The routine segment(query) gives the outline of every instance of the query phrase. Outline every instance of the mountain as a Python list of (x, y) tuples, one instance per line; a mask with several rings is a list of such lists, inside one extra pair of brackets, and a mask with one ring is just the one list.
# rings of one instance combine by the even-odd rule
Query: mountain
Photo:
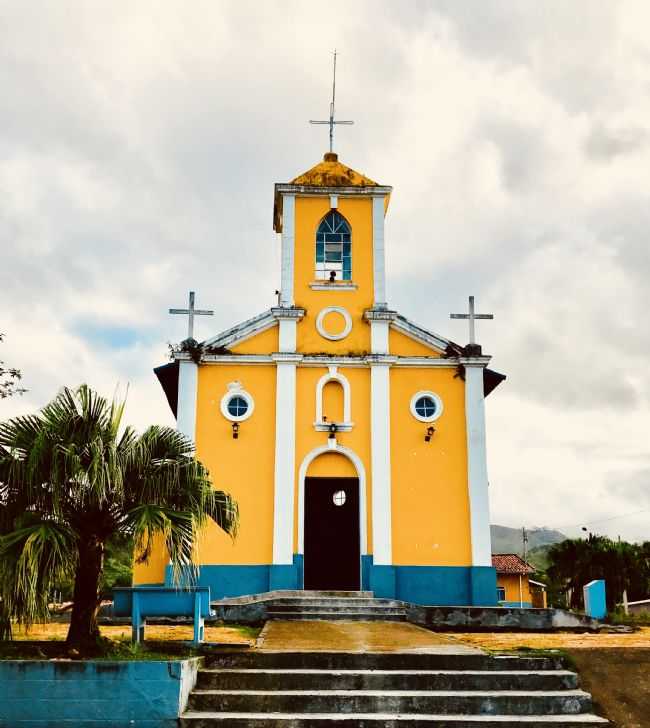
[[(492, 553), (515, 553), (521, 555), (523, 551), (522, 530), (517, 528), (513, 528), (496, 525), (491, 525)], [(546, 528), (537, 528), (528, 530), (528, 548), (529, 552), (543, 546), (547, 546), (564, 541), (568, 538), (559, 531)]]

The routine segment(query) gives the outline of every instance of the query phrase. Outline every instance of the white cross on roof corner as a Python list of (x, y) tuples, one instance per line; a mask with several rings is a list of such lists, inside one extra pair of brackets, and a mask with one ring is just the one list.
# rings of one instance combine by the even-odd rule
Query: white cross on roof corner
[(475, 320), (480, 319), (494, 319), (493, 314), (479, 314), (475, 313), (475, 301), (474, 296), (469, 296), (469, 313), (465, 314), (460, 314), (450, 313), (450, 319), (462, 319), (469, 320), (469, 344), (472, 345), (476, 344), (475, 335)]
[(195, 303), (195, 291), (189, 291), (189, 305), (187, 309), (169, 308), (169, 314), (177, 314), (188, 315), (188, 334), (187, 339), (193, 339), (194, 320), (194, 316), (201, 315), (214, 316), (214, 310), (207, 310), (195, 309), (194, 305)]

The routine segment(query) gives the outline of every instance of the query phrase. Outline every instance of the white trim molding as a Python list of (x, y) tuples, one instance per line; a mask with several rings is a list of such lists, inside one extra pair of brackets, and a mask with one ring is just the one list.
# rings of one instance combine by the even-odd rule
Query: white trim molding
[(240, 343), (253, 336), (269, 329), (277, 324), (277, 320), (271, 309), (264, 312), (202, 342), (204, 347), (222, 347), (226, 348), (230, 345)]
[(177, 406), (177, 430), (182, 433), (195, 443), (198, 385), (198, 366), (193, 360), (181, 360), (179, 364), (178, 397)]
[(309, 466), (320, 454), (335, 452), (347, 457), (355, 467), (359, 483), (359, 527), (361, 556), (368, 554), (367, 531), (367, 482), (365, 469), (362, 461), (358, 455), (352, 450), (339, 444), (335, 441), (330, 440), (334, 445), (327, 444), (316, 448), (307, 454), (301, 463), (298, 474), (298, 542), (297, 549), (299, 554), (304, 554), (304, 519), (305, 497), (305, 480)]
[(483, 371), (484, 363), (470, 364), (465, 363), (465, 408), (467, 439), (468, 477), (468, 489), (470, 510), (472, 566), (491, 566), (491, 544), (485, 422)]
[(401, 315), (397, 314), (395, 318), (391, 320), (391, 327), (397, 331), (420, 343), (427, 345), (439, 353), (444, 353), (451, 342), (444, 338), (417, 325)]
[(385, 281), (385, 258), (384, 235), (384, 223), (385, 209), (384, 196), (372, 196), (373, 248), (374, 308), (387, 308), (387, 303)]
[(280, 304), (283, 306), (289, 306), (293, 305), (294, 295), (294, 267), (295, 235), (295, 195), (291, 194), (284, 194), (282, 204), (281, 261), (281, 281)]
[(335, 292), (342, 291), (354, 291), (358, 290), (358, 285), (351, 282), (339, 283), (323, 281), (324, 282), (313, 282), (309, 283), (309, 287), (311, 290)]
[[(323, 390), (326, 384), (333, 381), (338, 383), (343, 387), (344, 401), (344, 407), (343, 422), (334, 424), (343, 431), (348, 431), (352, 428), (351, 415), (351, 388), (348, 379), (342, 374), (338, 370), (337, 366), (330, 366), (327, 373), (322, 376), (319, 380), (316, 387), (316, 411), (315, 426), (318, 431), (320, 425), (324, 425), (324, 430), (329, 429), (330, 422), (323, 423)], [(343, 430), (344, 426), (347, 429)]]
[[(421, 422), (428, 423), (435, 421), (442, 415), (444, 409), (443, 402), (440, 396), (431, 391), (419, 391), (413, 395), (410, 401), (410, 412), (414, 418)], [(423, 397), (427, 397), (433, 400), (435, 407), (434, 414), (429, 417), (424, 417), (418, 413), (415, 406), (418, 400)]]
[[(319, 334), (324, 338), (333, 341), (338, 341), (347, 337), (352, 329), (352, 319), (349, 313), (345, 308), (338, 306), (329, 306), (322, 309), (319, 313), (316, 320), (316, 327)], [(344, 328), (339, 334), (332, 334), (326, 331), (323, 324), (324, 318), (331, 313), (338, 313), (343, 317), (345, 322)]]
[(377, 358), (371, 365), (371, 446), (372, 492), (373, 554), (373, 563), (377, 565), (392, 565), (392, 509), (390, 439), (390, 365), (388, 361)]
[(289, 355), (276, 355), (276, 406), (275, 439), (274, 496), (273, 564), (293, 564), (293, 533), (295, 457), (296, 381), (296, 357)]
[[(244, 389), (239, 381), (233, 381), (227, 385), (228, 390), (221, 400), (220, 405), (221, 414), (226, 419), (232, 422), (242, 422), (250, 418), (254, 410), (254, 401), (251, 395)], [(228, 407), (230, 401), (235, 397), (241, 397), (247, 404), (247, 409), (245, 413), (239, 416), (233, 415), (229, 412)]]

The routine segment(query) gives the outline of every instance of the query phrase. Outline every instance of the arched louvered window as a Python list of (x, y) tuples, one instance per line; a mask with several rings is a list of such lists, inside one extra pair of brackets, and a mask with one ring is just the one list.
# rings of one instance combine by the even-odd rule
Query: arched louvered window
[(316, 236), (316, 270), (315, 277), (319, 280), (327, 280), (350, 281), (352, 277), (351, 248), (351, 229), (349, 224), (343, 216), (336, 210), (331, 210), (322, 220), (318, 228)]

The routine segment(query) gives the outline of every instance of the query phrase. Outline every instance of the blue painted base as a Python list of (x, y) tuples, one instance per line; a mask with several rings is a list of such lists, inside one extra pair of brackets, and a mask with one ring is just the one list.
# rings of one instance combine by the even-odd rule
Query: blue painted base
[[(362, 590), (374, 591), (376, 597), (393, 598), (421, 605), (454, 606), (497, 606), (496, 570), (492, 567), (390, 566), (374, 565), (372, 555), (364, 555), (361, 564)], [(254, 594), (274, 590), (295, 590), (303, 588), (303, 556), (295, 553), (292, 565), (201, 565), (198, 585), (210, 587), (213, 599)], [(171, 570), (167, 567), (165, 585), (172, 585)]]
[(528, 609), (532, 608), (532, 603), (526, 602), (521, 603), (517, 601), (499, 601), (498, 606), (506, 608), (514, 608), (519, 609), (521, 608)]
[[(256, 594), (274, 590), (294, 590), (303, 588), (303, 556), (296, 554), (293, 558), (293, 564), (281, 565), (201, 565), (198, 579), (195, 583), (199, 586), (209, 586), (211, 590), (211, 599), (216, 600), (228, 597)], [(167, 566), (165, 572), (165, 586), (174, 586), (170, 566)]]

